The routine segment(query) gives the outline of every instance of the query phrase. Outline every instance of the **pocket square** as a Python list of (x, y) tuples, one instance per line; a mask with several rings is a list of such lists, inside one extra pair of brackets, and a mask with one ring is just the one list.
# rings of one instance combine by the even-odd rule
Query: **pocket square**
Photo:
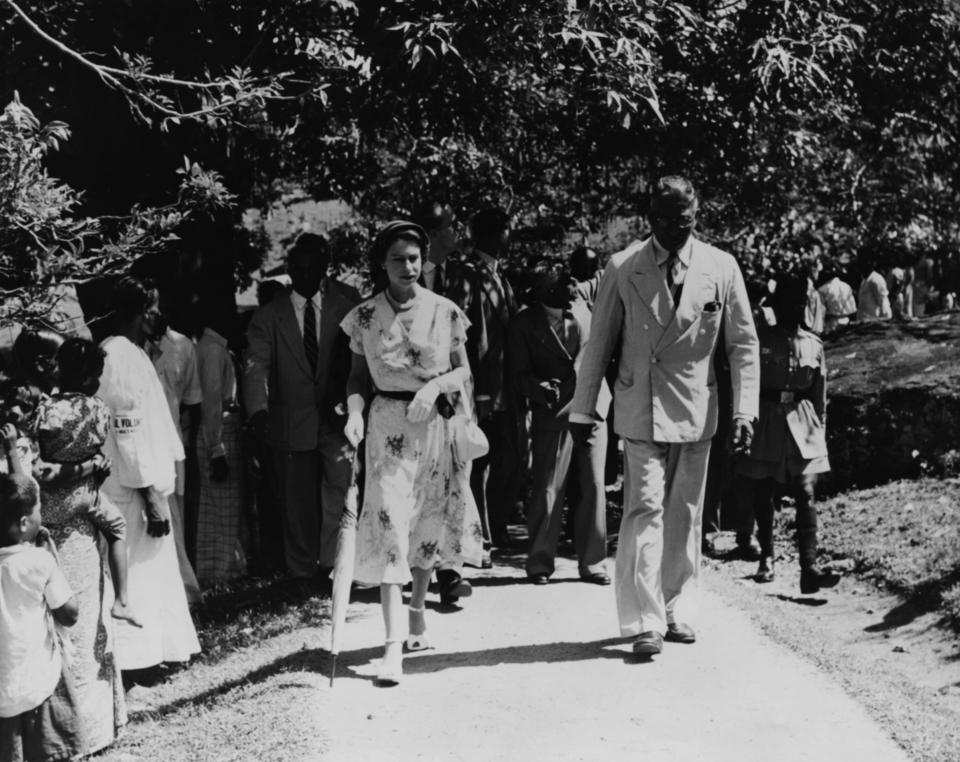
[(721, 302), (717, 301), (712, 301), (705, 304), (702, 311), (709, 312), (716, 312), (720, 310), (722, 306)]

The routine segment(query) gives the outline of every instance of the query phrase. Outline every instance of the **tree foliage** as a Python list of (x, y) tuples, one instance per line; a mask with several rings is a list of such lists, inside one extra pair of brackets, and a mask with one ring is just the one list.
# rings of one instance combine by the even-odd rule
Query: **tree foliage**
[(85, 195), (71, 207), (91, 217), (125, 214), (131, 205), (164, 206), (183, 178), (174, 172), (184, 155), (219, 174), (236, 199), (236, 217), (247, 206), (266, 207), (292, 186), (350, 203), (365, 219), (337, 236), (358, 257), (366, 230), (378, 220), (409, 211), (426, 196), (449, 200), (464, 218), (486, 204), (502, 204), (518, 216), (527, 252), (557, 249), (571, 232), (596, 233), (612, 218), (642, 214), (651, 181), (667, 171), (689, 174), (703, 190), (703, 234), (737, 253), (746, 265), (765, 257), (782, 262), (817, 249), (831, 256), (912, 257), (922, 251), (946, 255), (957, 249), (958, 157), (958, 11), (953, 1), (925, 0), (904, 4), (889, 0), (707, 0), (363, 0), (172, 0), (160, 5), (71, 0), (0, 2), (0, 46), (10, 51), (0, 72), (0, 94), (20, 88), (44, 119), (69, 121), (76, 135), (68, 148), (51, 157), (50, 168)]

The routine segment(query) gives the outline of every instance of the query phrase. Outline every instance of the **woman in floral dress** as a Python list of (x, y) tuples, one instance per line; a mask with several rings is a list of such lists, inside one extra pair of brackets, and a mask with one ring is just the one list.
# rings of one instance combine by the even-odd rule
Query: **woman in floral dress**
[(437, 408), (459, 397), (471, 382), (465, 347), (467, 318), (454, 303), (416, 284), (428, 243), (424, 229), (410, 222), (389, 223), (376, 238), (371, 257), (374, 270), (386, 275), (387, 287), (353, 309), (340, 324), (350, 337), (353, 359), (348, 391), (348, 420), (344, 433), (355, 447), (364, 437), (363, 411), (372, 381), (374, 391), (370, 403), (366, 448), (365, 493), (358, 529), (355, 580), (380, 586), (386, 633), (385, 651), (378, 677), (382, 682), (394, 684), (400, 679), (405, 628), (402, 619), (402, 585), (412, 581), (407, 648), (416, 651), (427, 647), (424, 602), (433, 569), (440, 564), (480, 563), (482, 552), (482, 532), (467, 473), (453, 456), (450, 427)]
[[(57, 353), (61, 390), (44, 399), (37, 409), (33, 430), (39, 448), (41, 463), (76, 466), (76, 477), (42, 482), (42, 519), (56, 544), (62, 569), (77, 599), (80, 617), (68, 633), (73, 653), (64, 668), (65, 683), (76, 714), (81, 755), (91, 754), (112, 744), (120, 727), (126, 722), (126, 711), (119, 667), (115, 657), (113, 617), (139, 624), (126, 601), (126, 573), (125, 520), (110, 502), (100, 499), (98, 490), (104, 471), (97, 456), (106, 439), (111, 417), (105, 404), (94, 395), (103, 367), (103, 352), (89, 340), (76, 338), (67, 340)], [(111, 576), (107, 575), (98, 543), (98, 531), (104, 535), (110, 546)]]

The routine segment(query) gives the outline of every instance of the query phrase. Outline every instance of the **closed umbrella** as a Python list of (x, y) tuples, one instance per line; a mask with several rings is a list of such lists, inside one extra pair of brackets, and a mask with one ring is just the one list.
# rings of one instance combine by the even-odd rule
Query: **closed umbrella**
[(356, 548), (356, 535), (359, 507), (358, 466), (358, 458), (355, 454), (352, 480), (346, 494), (338, 531), (338, 544), (332, 575), (331, 629), (330, 651), (332, 658), (330, 681), (331, 688), (336, 674), (337, 657), (339, 653), (345, 624), (353, 577)]

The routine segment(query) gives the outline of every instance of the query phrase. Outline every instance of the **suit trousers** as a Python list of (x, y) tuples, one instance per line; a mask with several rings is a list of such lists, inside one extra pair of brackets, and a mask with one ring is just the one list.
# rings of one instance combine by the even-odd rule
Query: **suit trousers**
[(470, 478), (471, 487), (481, 519), (485, 542), (503, 538), (507, 533), (508, 520), (515, 509), (522, 469), (520, 450), (520, 413), (512, 409), (495, 411), (480, 425), (488, 439), (490, 447), (488, 455), (473, 460)]
[(305, 451), (274, 450), (276, 469), (282, 497), (282, 518), (285, 560), (288, 573), (295, 577), (309, 577), (318, 573), (318, 568), (332, 568), (336, 557), (338, 529), (347, 490), (353, 477), (353, 451), (343, 434), (329, 430), (320, 434), (317, 449)]
[(621, 635), (632, 636), (649, 630), (665, 634), (667, 624), (674, 622), (694, 623), (697, 614), (701, 544), (701, 516), (711, 440), (691, 443), (661, 443), (624, 439), (625, 458), (624, 508), (619, 534), (615, 574), (615, 589)]
[(533, 426), (531, 433), (532, 461), (532, 491), (527, 512), (527, 522), (530, 545), (526, 566), (527, 575), (552, 574), (563, 521), (563, 509), (568, 478), (572, 465), (578, 485), (577, 505), (570, 505), (574, 518), (574, 542), (581, 573), (602, 571), (606, 553), (606, 521), (604, 477), (607, 437), (606, 422), (600, 421), (594, 425), (586, 446), (575, 445), (568, 429)]

